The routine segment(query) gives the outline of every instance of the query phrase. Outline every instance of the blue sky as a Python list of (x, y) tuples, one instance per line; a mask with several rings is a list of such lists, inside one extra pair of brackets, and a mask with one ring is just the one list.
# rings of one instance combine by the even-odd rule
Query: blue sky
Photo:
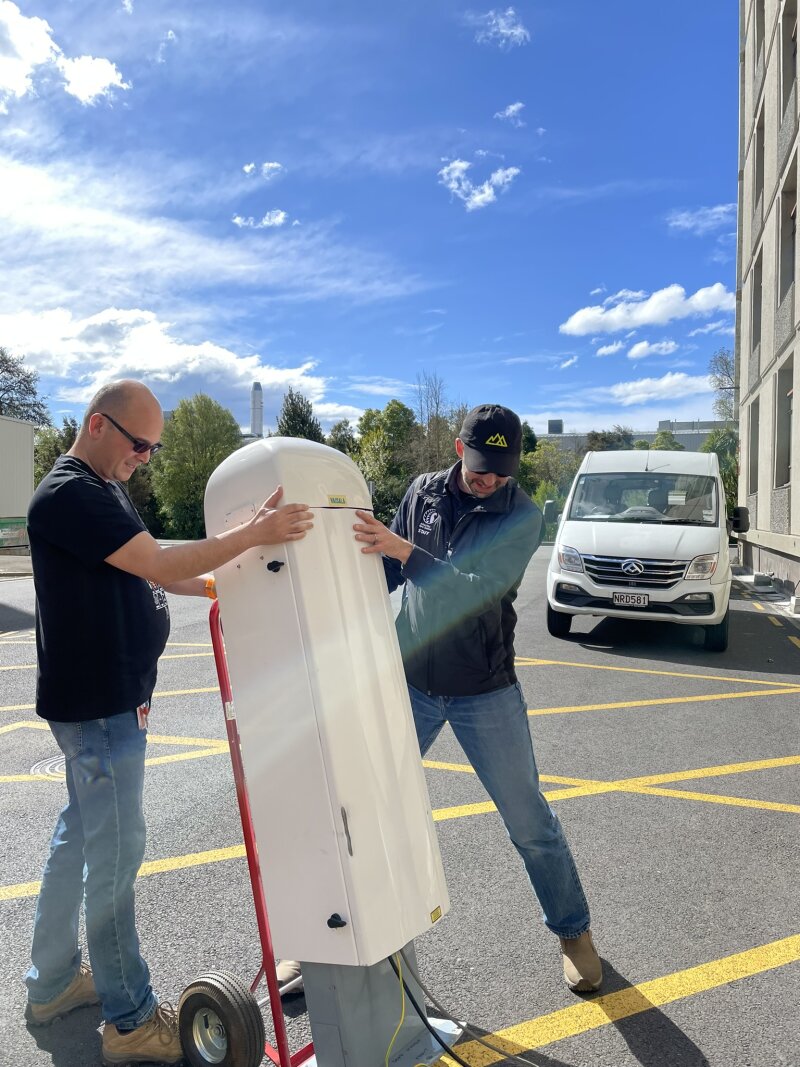
[(733, 347), (738, 105), (738, 14), (731, 2), (645, 4), (631, 0), (491, 4), (408, 0), (398, 5), (312, 0), (210, 3), (205, 0), (0, 0), (0, 342), (35, 365), (54, 415), (79, 413), (98, 384), (123, 375), (147, 380), (166, 408), (202, 390), (228, 406), (246, 429), (252, 380), (263, 383), (265, 424), (273, 426), (282, 395), (290, 386), (308, 395), (325, 427), (396, 397), (412, 405), (419, 374), (439, 374), (453, 403), (505, 402), (543, 433), (548, 418), (563, 418), (567, 431), (624, 424), (646, 431), (662, 419), (712, 418), (707, 360), (720, 346)]

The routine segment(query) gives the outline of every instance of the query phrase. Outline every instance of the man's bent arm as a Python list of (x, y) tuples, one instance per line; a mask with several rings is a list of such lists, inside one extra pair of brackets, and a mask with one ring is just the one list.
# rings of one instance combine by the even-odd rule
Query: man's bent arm
[(216, 569), (252, 547), (298, 540), (313, 526), (312, 513), (303, 504), (291, 504), (278, 508), (273, 507), (281, 495), (277, 490), (254, 517), (243, 525), (201, 541), (166, 547), (162, 547), (148, 532), (143, 531), (106, 558), (106, 562), (122, 570), (153, 582), (166, 588)]

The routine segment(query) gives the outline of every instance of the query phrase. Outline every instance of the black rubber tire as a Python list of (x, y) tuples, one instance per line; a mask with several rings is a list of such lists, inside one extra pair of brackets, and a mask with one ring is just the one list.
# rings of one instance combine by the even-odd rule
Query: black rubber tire
[(549, 633), (555, 637), (564, 637), (568, 635), (570, 631), (573, 616), (569, 613), (557, 612), (547, 603), (547, 628)]
[[(210, 972), (201, 976), (184, 990), (179, 1003), (178, 1018), (180, 1039), (186, 1060), (193, 1067), (207, 1067), (212, 1064), (222, 1067), (258, 1067), (262, 1062), (265, 1052), (265, 1031), (263, 1018), (257, 1001), (247, 985), (235, 975), (224, 972)], [(212, 1021), (215, 1028), (213, 1035), (209, 1026)]]
[(729, 621), (730, 609), (728, 609), (722, 620), (717, 624), (704, 627), (705, 648), (709, 651), (718, 652), (723, 652), (728, 648), (729, 632)]

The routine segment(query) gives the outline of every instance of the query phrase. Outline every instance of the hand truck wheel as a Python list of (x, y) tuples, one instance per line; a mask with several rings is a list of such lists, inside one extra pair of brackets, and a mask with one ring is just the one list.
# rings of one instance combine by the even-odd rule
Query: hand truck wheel
[(209, 972), (200, 977), (186, 988), (179, 1002), (178, 1017), (180, 1039), (184, 1054), (191, 1067), (257, 1067), (263, 1060), (265, 1049), (265, 1032), (263, 1018), (257, 1000), (243, 981), (234, 975), (224, 972)]

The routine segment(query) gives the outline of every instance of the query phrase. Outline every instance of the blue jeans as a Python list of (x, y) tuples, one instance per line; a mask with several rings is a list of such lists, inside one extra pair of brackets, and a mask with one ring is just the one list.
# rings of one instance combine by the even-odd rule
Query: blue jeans
[(420, 749), (423, 757), (447, 720), (481, 782), (503, 819), (510, 838), (523, 860), (533, 889), (543, 910), (544, 922), (553, 933), (565, 938), (575, 938), (590, 927), (589, 909), (573, 859), (559, 820), (540, 791), (525, 701), (520, 684), (476, 696), (458, 697), (431, 697), (409, 686), (409, 692)]
[(75, 723), (48, 723), (65, 758), (68, 802), (58, 818), (43, 876), (34, 925), (32, 964), (26, 978), (31, 1003), (46, 1004), (62, 993), (75, 977), (82, 959), (77, 937), (80, 906), (84, 902), (87, 943), (95, 982), (105, 1020), (124, 1031), (138, 1027), (153, 1015), (158, 1004), (151, 987), (149, 970), (141, 956), (135, 922), (134, 882), (145, 852), (145, 826), (142, 808), (146, 730), (139, 730), (136, 712), (128, 712), (101, 719)]

